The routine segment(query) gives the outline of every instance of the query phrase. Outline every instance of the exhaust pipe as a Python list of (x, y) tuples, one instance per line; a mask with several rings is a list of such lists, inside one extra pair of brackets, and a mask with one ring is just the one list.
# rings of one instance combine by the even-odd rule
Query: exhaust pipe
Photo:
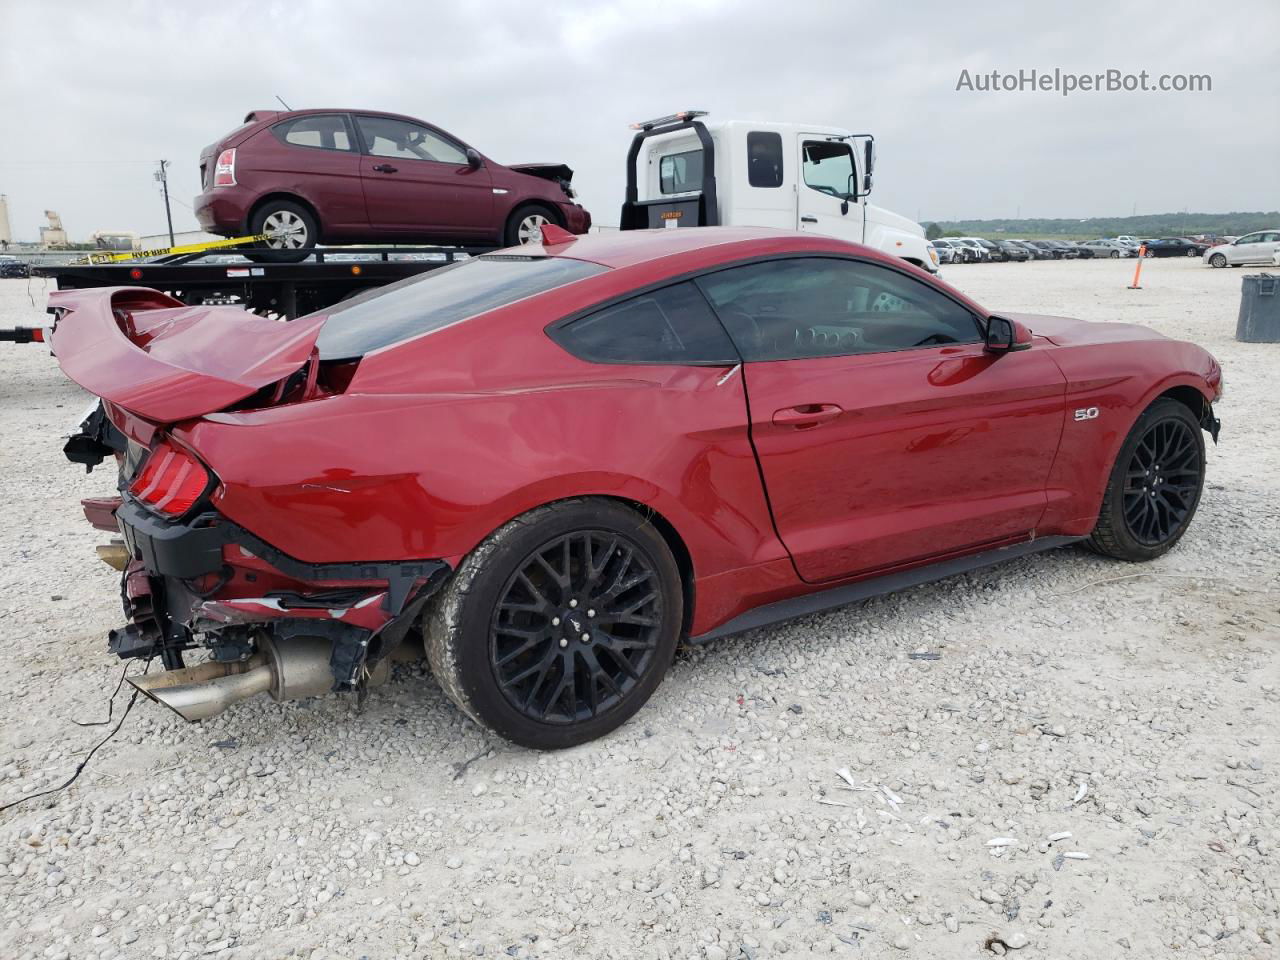
[[(247, 660), (230, 663), (208, 662), (195, 666), (130, 679), (131, 685), (151, 699), (173, 710), (185, 719), (193, 722), (216, 716), (235, 703), (264, 692), (279, 702), (323, 695), (330, 691), (333, 681), (329, 663), (331, 644), (323, 638), (299, 637), (277, 640), (259, 636), (260, 652)], [(374, 669), (370, 679), (371, 686), (384, 682), (390, 671), (385, 659)]]

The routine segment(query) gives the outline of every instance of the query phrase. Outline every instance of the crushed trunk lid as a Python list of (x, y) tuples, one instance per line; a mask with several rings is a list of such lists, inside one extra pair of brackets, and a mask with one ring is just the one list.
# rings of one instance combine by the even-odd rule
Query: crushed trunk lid
[(88, 391), (153, 424), (168, 424), (225, 409), (300, 370), (312, 356), (324, 317), (315, 317), (286, 322), (266, 319), (232, 306), (186, 306), (174, 298), (146, 288), (119, 287), (54, 292), (50, 297), (50, 309), (57, 317), (50, 344), (65, 374)]

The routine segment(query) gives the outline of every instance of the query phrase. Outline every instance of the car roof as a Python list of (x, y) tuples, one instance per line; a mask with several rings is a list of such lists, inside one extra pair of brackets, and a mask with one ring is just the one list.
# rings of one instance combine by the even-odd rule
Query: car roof
[(609, 231), (579, 236), (570, 242), (540, 247), (520, 247), (520, 253), (528, 254), (540, 249), (547, 255), (584, 260), (615, 269), (658, 260), (688, 257), (716, 248), (724, 261), (746, 257), (795, 252), (856, 254), (865, 258), (900, 265), (902, 261), (868, 247), (814, 234), (760, 227), (697, 227), (699, 228)]

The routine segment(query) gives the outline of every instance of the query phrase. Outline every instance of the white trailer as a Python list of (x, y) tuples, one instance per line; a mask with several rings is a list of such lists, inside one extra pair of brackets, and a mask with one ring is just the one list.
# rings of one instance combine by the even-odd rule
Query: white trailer
[(702, 121), (705, 111), (688, 111), (638, 124), (628, 156), (626, 195), (620, 221), (620, 229), (679, 228), (710, 225), (774, 227), (821, 234), (870, 246), (901, 258), (933, 273), (938, 269), (938, 256), (918, 223), (868, 202), (873, 180), (874, 137), (834, 127), (784, 122)]

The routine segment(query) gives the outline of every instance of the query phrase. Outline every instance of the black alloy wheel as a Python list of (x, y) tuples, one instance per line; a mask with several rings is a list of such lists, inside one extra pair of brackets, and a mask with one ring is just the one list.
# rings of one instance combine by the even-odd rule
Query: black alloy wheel
[(605, 498), (585, 497), (555, 502), (535, 509), (504, 524), (468, 554), (425, 611), (423, 630), (428, 661), (443, 690), (468, 716), (516, 744), (537, 749), (560, 749), (588, 742), (621, 726), (643, 706), (664, 678), (685, 625), (685, 600), (680, 569), (667, 540), (645, 510)]
[(618, 705), (646, 674), (659, 647), (663, 599), (657, 570), (642, 548), (623, 534), (606, 530), (584, 530), (561, 535), (537, 547), (507, 581), (493, 615), (489, 641), (490, 664), (505, 700), (525, 717), (538, 722), (567, 724), (592, 719)]
[(1154, 559), (1171, 549), (1186, 532), (1198, 507), (1205, 477), (1205, 449), (1199, 417), (1187, 405), (1169, 396), (1155, 400), (1138, 418), (1120, 448), (1105, 491), (1096, 526), (1086, 544), (1095, 551), (1115, 558), (1134, 561)]
[(1182, 419), (1167, 419), (1151, 425), (1138, 442), (1127, 469), (1124, 496), (1124, 516), (1129, 532), (1141, 543), (1152, 547), (1165, 542), (1186, 524), (1198, 501), (1203, 475), (1197, 432)]

